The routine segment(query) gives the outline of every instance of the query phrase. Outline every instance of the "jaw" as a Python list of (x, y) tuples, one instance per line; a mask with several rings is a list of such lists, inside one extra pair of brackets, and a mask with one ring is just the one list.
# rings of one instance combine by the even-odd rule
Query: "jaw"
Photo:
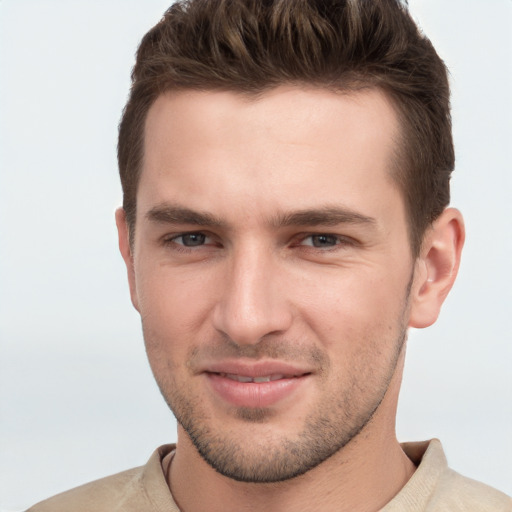
[[(177, 503), (186, 510), (190, 495), (194, 497), (195, 508), (191, 503), (190, 510), (208, 510), (212, 512), (240, 511), (250, 502), (253, 511), (279, 510), (283, 512), (318, 509), (339, 511), (340, 503), (346, 504), (345, 510), (377, 510), (391, 500), (405, 484), (414, 472), (414, 466), (402, 451), (395, 434), (395, 416), (405, 357), (405, 347), (404, 343), (386, 393), (375, 413), (362, 431), (340, 450), (314, 468), (299, 476), (276, 483), (256, 483), (242, 482), (222, 475), (205, 462), (188, 434), (182, 426), (178, 425), (178, 447), (171, 467), (170, 486)], [(354, 496), (365, 498), (363, 503)], [(374, 504), (370, 503), (372, 498), (376, 500)]]

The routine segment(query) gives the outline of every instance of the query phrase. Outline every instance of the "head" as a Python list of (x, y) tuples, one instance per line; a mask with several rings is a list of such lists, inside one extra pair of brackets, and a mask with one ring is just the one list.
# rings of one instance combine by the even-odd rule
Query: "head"
[(197, 0), (173, 5), (159, 24), (144, 37), (137, 56), (132, 92), (120, 126), (119, 157), (125, 204), (117, 216), (121, 250), (128, 269), (132, 301), (141, 315), (148, 358), (161, 390), (179, 422), (179, 445), (194, 448), (212, 468), (232, 479), (255, 482), (277, 482), (305, 473), (359, 440), (363, 447), (392, 434), (408, 326), (425, 327), (434, 321), (456, 275), (463, 235), (459, 213), (447, 210), (449, 174), (453, 164), (445, 68), (427, 40), (421, 36), (401, 4), (391, 0), (357, 2)]
[(400, 121), (393, 176), (402, 193), (406, 207), (412, 253), (417, 255), (425, 231), (449, 203), (449, 180), (454, 164), (449, 103), (449, 89), (446, 68), (428, 39), (419, 31), (404, 5), (398, 0), (361, 1), (355, 0), (273, 0), (196, 0), (175, 2), (162, 19), (141, 41), (132, 75), (132, 90), (120, 124), (118, 156), (123, 192), (123, 205), (132, 235), (135, 229), (136, 198), (144, 154), (144, 129), (148, 110), (162, 93), (183, 90), (221, 90), (256, 96), (281, 85), (306, 85), (329, 90), (350, 92), (366, 88), (377, 88), (383, 91), (393, 104)]

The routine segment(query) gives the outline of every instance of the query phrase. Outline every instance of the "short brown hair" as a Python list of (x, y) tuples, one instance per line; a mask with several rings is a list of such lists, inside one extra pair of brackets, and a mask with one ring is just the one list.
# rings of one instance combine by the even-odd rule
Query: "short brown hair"
[(429, 40), (419, 31), (403, 3), (398, 0), (183, 0), (175, 3), (167, 10), (162, 20), (145, 35), (141, 42), (132, 74), (132, 89), (119, 126), (118, 159), (123, 192), (123, 204), (132, 239), (135, 226), (137, 188), (143, 161), (145, 120), (149, 109), (158, 96), (167, 91), (187, 89), (202, 90), (226, 90), (255, 95), (283, 84), (310, 85), (335, 91), (374, 87), (383, 89), (394, 103), (402, 128), (401, 140), (397, 147), (397, 165), (393, 176), (402, 192), (407, 210), (412, 251), (417, 255), (425, 231), (449, 203), (449, 182), (454, 163), (447, 70)]

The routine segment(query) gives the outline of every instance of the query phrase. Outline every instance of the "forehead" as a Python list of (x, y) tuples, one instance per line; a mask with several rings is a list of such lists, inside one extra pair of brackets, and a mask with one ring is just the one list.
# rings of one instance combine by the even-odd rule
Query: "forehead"
[[(138, 211), (144, 211), (158, 203), (186, 198), (190, 207), (209, 210), (240, 206), (257, 213), (281, 209), (317, 207), (319, 203), (343, 203), (352, 209), (362, 198), (369, 204), (385, 193), (396, 194), (392, 171), (399, 130), (396, 113), (386, 95), (375, 88), (352, 93), (337, 93), (325, 90), (283, 86), (256, 96), (249, 97), (233, 92), (211, 92), (185, 91), (161, 95), (150, 109), (146, 121), (144, 159), (138, 197)], [(223, 205), (219, 204), (218, 197), (223, 197)]]

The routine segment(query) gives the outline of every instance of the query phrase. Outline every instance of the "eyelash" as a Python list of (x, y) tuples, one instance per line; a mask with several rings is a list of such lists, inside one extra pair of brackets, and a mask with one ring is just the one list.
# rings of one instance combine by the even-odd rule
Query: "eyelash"
[[(335, 250), (341, 246), (354, 245), (355, 241), (345, 236), (329, 233), (317, 233), (313, 234), (308, 234), (300, 239), (300, 242), (303, 242), (311, 238), (311, 244), (298, 244), (304, 247), (310, 247), (313, 249), (322, 249), (326, 251), (331, 250)], [(334, 244), (328, 245), (323, 246), (319, 245), (315, 245), (314, 239), (320, 239), (322, 238), (326, 239)]]
[[(199, 247), (204, 247), (204, 241), (209, 238), (211, 238), (211, 236), (201, 231), (195, 231), (191, 232), (186, 232), (178, 234), (168, 236), (163, 239), (163, 246), (172, 246), (173, 249), (182, 252), (189, 252)], [(194, 236), (203, 237), (203, 243), (196, 245), (190, 245), (188, 246), (184, 243), (178, 243), (177, 240), (182, 239), (182, 242), (185, 237), (189, 237)]]
[[(307, 250), (320, 250), (324, 252), (336, 250), (342, 247), (353, 246), (357, 243), (354, 239), (346, 236), (329, 233), (323, 233), (311, 233), (298, 235), (295, 239), (298, 241), (292, 244), (292, 247), (303, 247)], [(189, 252), (200, 247), (205, 247), (205, 241), (213, 236), (201, 231), (192, 231), (168, 236), (163, 239), (163, 245), (170, 246), (175, 250), (182, 252)], [(182, 238), (182, 242), (185, 237), (192, 237), (194, 236), (202, 237), (202, 243), (195, 245), (185, 245), (185, 243), (179, 243), (176, 241)], [(319, 245), (315, 245), (315, 239), (324, 238), (333, 243), (332, 244), (323, 246)], [(307, 244), (303, 243), (310, 238), (311, 243)], [(221, 246), (220, 242), (217, 246)]]

